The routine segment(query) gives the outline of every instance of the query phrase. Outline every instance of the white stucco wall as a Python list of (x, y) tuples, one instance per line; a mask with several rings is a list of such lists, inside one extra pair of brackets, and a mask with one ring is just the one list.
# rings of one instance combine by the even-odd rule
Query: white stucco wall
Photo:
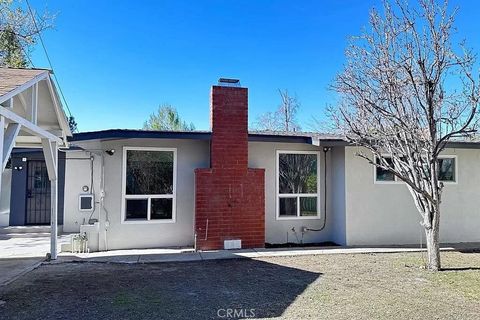
[[(183, 246), (193, 246), (194, 240), (193, 226), (194, 218), (194, 169), (208, 167), (209, 163), (209, 145), (207, 141), (148, 139), (132, 139), (128, 140), (117, 140), (92, 143), (75, 143), (85, 148), (100, 149), (106, 150), (115, 149), (113, 157), (104, 153), (105, 187), (105, 211), (100, 210), (98, 203), (94, 217), (100, 218), (101, 226), (101, 231), (98, 238), (93, 237), (89, 242), (92, 250), (139, 248)], [(121, 222), (122, 167), (123, 147), (154, 147), (177, 148), (177, 160), (176, 219), (175, 223), (155, 223), (125, 224)], [(89, 184), (90, 176), (90, 166), (89, 161), (67, 160), (66, 168), (65, 207), (65, 214), (64, 231), (69, 232), (77, 232), (84, 217), (88, 220), (89, 214), (78, 212), (78, 196), (82, 191), (81, 186)], [(100, 200), (100, 187), (101, 157), (95, 154), (95, 176), (96, 200)], [(105, 229), (106, 212), (108, 212), (109, 222), (109, 227)], [(78, 155), (69, 154), (70, 157), (79, 157), (82, 152), (74, 152)]]
[[(101, 223), (101, 231), (99, 235), (90, 235), (89, 243), (91, 250), (161, 247), (176, 246), (192, 246), (194, 241), (193, 225), (194, 221), (194, 169), (209, 167), (209, 141), (148, 139), (131, 139), (99, 142), (94, 141), (75, 144), (83, 148), (92, 150), (94, 158), (94, 185), (96, 202), (100, 201), (101, 158), (97, 149), (107, 150), (114, 149), (115, 153), (112, 157), (104, 153), (105, 187), (105, 206), (109, 219), (109, 227), (105, 228), (106, 213), (97, 202), (93, 218), (97, 218)], [(301, 227), (316, 229), (321, 227), (325, 218), (324, 205), (324, 168), (325, 160), (322, 148), (306, 144), (251, 142), (249, 146), (249, 168), (265, 168), (266, 242), (273, 243), (300, 242), (302, 238)], [(161, 224), (156, 223), (128, 224), (121, 224), (122, 152), (124, 146), (131, 147), (141, 146), (177, 148), (177, 195), (176, 222)], [(276, 219), (276, 158), (277, 150), (320, 151), (320, 199), (321, 217), (313, 219), (281, 220)], [(90, 213), (80, 212), (78, 208), (78, 196), (83, 193), (82, 187), (90, 184), (90, 161), (77, 159), (89, 159), (90, 153), (82, 151), (76, 151), (67, 153), (66, 174), (64, 232), (78, 232), (81, 224), (88, 221)], [(342, 242), (345, 237), (344, 209), (334, 209), (333, 201), (343, 203), (338, 199), (343, 196), (344, 185), (342, 172), (334, 175), (335, 182), (332, 182), (331, 168), (331, 151), (327, 155), (327, 178), (328, 197), (327, 206), (327, 223), (325, 229), (319, 232), (309, 231), (304, 234), (302, 242), (307, 243), (337, 240)], [(335, 166), (335, 170), (344, 168), (343, 151), (334, 156), (341, 163)], [(292, 227), (296, 230), (296, 237)]]
[[(355, 147), (346, 147), (345, 156), (346, 180), (346, 237), (348, 245), (379, 245), (402, 244), (419, 244), (424, 239), (423, 230), (419, 223), (421, 219), (414, 205), (412, 198), (405, 185), (401, 183), (391, 184), (374, 184), (374, 168), (365, 161), (354, 154), (359, 150)], [(443, 195), (443, 201), (441, 207), (441, 227), (440, 236), (441, 242), (447, 243), (468, 242), (480, 242), (480, 166), (480, 150), (470, 149), (446, 149), (443, 154), (448, 155), (457, 155), (458, 176), (456, 184), (446, 184)]]
[[(78, 150), (79, 151), (70, 151), (66, 152), (65, 180), (64, 201), (64, 219), (63, 232), (78, 232), (81, 224), (87, 223), (92, 213), (79, 211), (79, 195), (85, 193), (82, 189), (83, 186), (87, 186), (90, 188), (91, 181), (90, 158), (90, 153)], [(98, 155), (92, 154), (94, 158), (93, 167), (93, 179), (95, 195), (95, 200), (99, 200), (101, 162)], [(83, 146), (92, 149), (101, 148), (100, 144), (94, 144), (90, 143)], [(99, 218), (99, 207), (97, 203), (92, 218)]]
[(332, 212), (329, 217), (332, 221), (333, 228), (332, 226), (331, 238), (333, 242), (342, 245), (346, 245), (346, 201), (345, 178), (345, 147), (334, 147), (330, 152), (331, 159), (330, 163), (331, 181), (331, 186), (328, 191), (331, 200)]
[[(327, 221), (325, 229), (320, 232), (308, 231), (303, 236), (303, 243), (331, 241), (345, 245), (382, 245), (419, 244), (423, 236), (420, 219), (407, 188), (402, 184), (374, 184), (374, 168), (364, 160), (356, 156), (357, 147), (335, 147), (326, 154), (327, 176), (324, 176), (325, 157), (321, 147), (303, 144), (260, 142), (249, 142), (249, 168), (265, 168), (265, 224), (266, 243), (300, 242), (302, 227), (316, 229), (321, 227), (325, 218), (324, 203), (325, 177), (327, 184)], [(98, 202), (93, 217), (101, 221), (101, 233), (90, 238), (90, 246), (92, 250), (181, 246), (194, 246), (194, 169), (209, 167), (209, 141), (187, 140), (131, 139), (100, 142), (76, 143), (87, 149), (115, 149), (116, 153), (112, 156), (94, 150), (94, 185), (97, 203), (100, 198), (101, 158), (99, 154), (104, 154), (105, 186), (105, 212)], [(161, 223), (125, 224), (121, 223), (122, 159), (124, 146), (133, 147), (140, 146), (177, 148), (177, 192), (176, 223)], [(316, 219), (279, 220), (276, 216), (276, 162), (277, 150), (308, 151), (319, 151), (321, 161), (320, 172), (320, 199), (321, 217)], [(441, 222), (441, 242), (480, 242), (480, 211), (478, 203), (480, 196), (480, 170), (475, 167), (480, 161), (480, 150), (470, 149), (448, 149), (443, 153), (457, 156), (458, 175), (456, 184), (447, 184), (444, 191)], [(89, 158), (89, 153), (81, 151), (67, 153), (66, 175), (64, 232), (78, 232), (81, 225), (91, 214), (78, 211), (78, 197), (84, 185), (90, 185), (90, 161), (72, 158)], [(108, 211), (109, 228), (105, 223)]]
[[(302, 227), (314, 229), (321, 228), (325, 217), (324, 206), (324, 185), (325, 181), (324, 170), (325, 161), (323, 152), (321, 147), (304, 144), (288, 143), (249, 142), (249, 167), (256, 168), (265, 168), (265, 222), (266, 242), (276, 244), (290, 242), (299, 242), (302, 236), (301, 231)], [(311, 219), (281, 220), (276, 218), (276, 208), (277, 204), (276, 195), (276, 160), (277, 150), (308, 151), (320, 151), (320, 206), (321, 214), (319, 218)], [(325, 227), (321, 232), (309, 231), (304, 234), (303, 243), (315, 243), (327, 241), (332, 241), (334, 233), (332, 215), (332, 194), (329, 190), (327, 193), (327, 222)], [(331, 162), (330, 153), (327, 154), (327, 187), (330, 191), (332, 185), (330, 171), (331, 173)], [(295, 228), (297, 236), (292, 232), (292, 228)]]

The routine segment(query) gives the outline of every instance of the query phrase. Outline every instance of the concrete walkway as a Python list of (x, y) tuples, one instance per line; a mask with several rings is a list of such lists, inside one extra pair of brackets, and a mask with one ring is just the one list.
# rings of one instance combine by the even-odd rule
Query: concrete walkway
[[(177, 262), (193, 261), (225, 259), (259, 258), (264, 257), (287, 256), (317, 255), (332, 254), (359, 254), (382, 253), (415, 252), (420, 252), (426, 250), (413, 246), (391, 247), (333, 247), (309, 247), (287, 248), (266, 248), (235, 250), (225, 250), (196, 252), (192, 249), (152, 249), (130, 250), (115, 250), (104, 252), (99, 252), (79, 254), (65, 253), (60, 254), (57, 261), (53, 261), (50, 263), (77, 262), (94, 262), (117, 263), (144, 263)], [(480, 250), (480, 243), (464, 243), (462, 244), (448, 244), (442, 245), (442, 251), (464, 251)]]
[[(45, 232), (25, 233), (10, 233), (0, 232), (0, 287), (7, 284), (40, 265), (46, 259), (46, 254), (50, 252), (50, 234)], [(58, 249), (64, 243), (69, 243), (70, 239), (69, 235), (60, 235), (58, 241)]]
[[(46, 254), (50, 252), (50, 237), (49, 234), (45, 236), (30, 236), (26, 235), (21, 237), (14, 237), (7, 239), (0, 239), (0, 259), (9, 258), (24, 258), (28, 257), (31, 258), (35, 257), (40, 258), (45, 258)], [(70, 235), (60, 235), (57, 240), (58, 250), (60, 250), (62, 244), (70, 243)]]
[[(36, 235), (31, 237), (25, 236), (0, 239), (0, 287), (7, 284), (44, 263), (92, 262), (105, 263), (147, 263), (176, 262), (229, 259), (258, 258), (280, 256), (291, 256), (337, 254), (355, 254), (409, 252), (425, 251), (417, 246), (386, 247), (309, 247), (265, 249), (267, 248), (236, 250), (226, 250), (195, 252), (192, 248), (180, 249), (150, 249), (128, 250), (117, 250), (80, 254), (60, 253), (57, 261), (45, 262), (45, 257), (49, 250), (50, 240), (48, 236), (40, 236)], [(441, 249), (445, 251), (462, 250), (480, 250), (480, 243), (464, 243), (466, 244), (443, 245)], [(57, 244), (69, 243), (70, 235), (61, 235)]]

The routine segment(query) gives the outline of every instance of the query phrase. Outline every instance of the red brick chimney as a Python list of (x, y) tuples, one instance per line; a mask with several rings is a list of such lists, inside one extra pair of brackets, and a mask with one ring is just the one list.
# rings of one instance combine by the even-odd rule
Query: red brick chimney
[(254, 169), (248, 168), (248, 89), (240, 87), (238, 80), (220, 79), (218, 86), (213, 86), (211, 90), (211, 118), (212, 136), (210, 150), (210, 156), (211, 168), (195, 170), (195, 218), (196, 250), (223, 249), (225, 240), (241, 240), (241, 248), (264, 247), (265, 239), (265, 218), (264, 169)]

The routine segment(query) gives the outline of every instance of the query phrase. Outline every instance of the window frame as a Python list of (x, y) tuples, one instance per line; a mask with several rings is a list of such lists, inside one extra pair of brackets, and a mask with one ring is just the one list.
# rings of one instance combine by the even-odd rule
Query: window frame
[(455, 168), (454, 169), (454, 181), (443, 180), (439, 180), (437, 181), (441, 182), (446, 185), (447, 184), (458, 184), (458, 159), (457, 155), (440, 155), (439, 154), (438, 159), (454, 159)]
[[(441, 182), (445, 184), (458, 184), (458, 156), (456, 155), (450, 155), (446, 154), (444, 155), (440, 155), (439, 154), (438, 159), (454, 159), (455, 166), (454, 171), (454, 181), (439, 180), (439, 182)], [(373, 172), (374, 184), (404, 184), (404, 182), (400, 180), (399, 180), (397, 176), (394, 176), (394, 180), (392, 181), (381, 181), (377, 180), (377, 166), (373, 164)], [(385, 157), (392, 157), (388, 154), (383, 154), (380, 156)], [(374, 160), (376, 164), (377, 158), (377, 156), (374, 156)]]
[[(151, 147), (132, 147), (124, 146), (122, 154), (122, 185), (121, 196), (122, 200), (121, 207), (121, 224), (155, 224), (176, 223), (176, 199), (177, 177), (177, 148)], [(173, 190), (172, 194), (159, 194), (137, 195), (126, 195), (126, 181), (127, 151), (134, 151), (173, 152)], [(147, 220), (126, 220), (126, 200), (131, 199), (147, 200)], [(157, 199), (162, 198), (172, 199), (172, 219), (151, 219), (151, 199)]]
[[(320, 191), (321, 171), (321, 160), (320, 151), (316, 151), (282, 150), (276, 150), (276, 162), (275, 185), (276, 191), (275, 195), (276, 197), (275, 201), (276, 205), (276, 220), (316, 220), (321, 219), (320, 205), (321, 199)], [(315, 154), (317, 158), (317, 192), (312, 194), (302, 193), (280, 194), (279, 189), (279, 158), (281, 154)], [(317, 201), (317, 214), (314, 216), (300, 216), (300, 197), (316, 197)], [(287, 198), (297, 198), (297, 216), (280, 216), (280, 197)]]
[[(403, 181), (399, 180), (397, 176), (395, 174), (394, 176), (394, 180), (377, 180), (377, 166), (375, 165), (373, 165), (373, 174), (374, 184), (400, 184), (404, 183)], [(384, 158), (392, 158), (391, 155), (387, 154), (382, 154), (380, 155)], [(374, 163), (376, 164), (378, 156), (374, 156)]]

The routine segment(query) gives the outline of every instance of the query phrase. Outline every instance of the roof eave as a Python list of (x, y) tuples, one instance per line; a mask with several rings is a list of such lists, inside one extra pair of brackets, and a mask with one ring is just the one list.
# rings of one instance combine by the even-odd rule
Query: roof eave
[(31, 79), (21, 85), (20, 85), (14, 89), (0, 96), (0, 104), (10, 99), (29, 88), (35, 84), (48, 77), (49, 75), (49, 71), (45, 71), (35, 76)]
[[(110, 140), (133, 139), (176, 139), (211, 140), (211, 132), (203, 132), (195, 131), (189, 132), (167, 131), (150, 131), (136, 130), (114, 129), (107, 130), (90, 132), (76, 133), (68, 140), (71, 142), (76, 142), (92, 140), (101, 140), (105, 141)], [(249, 133), (248, 138), (249, 142), (265, 142), (288, 143), (316, 144), (313, 142), (319, 140), (311, 136), (293, 135), (285, 135), (263, 134)], [(330, 139), (321, 139), (321, 145), (347, 145), (347, 143), (340, 139), (328, 138)]]

